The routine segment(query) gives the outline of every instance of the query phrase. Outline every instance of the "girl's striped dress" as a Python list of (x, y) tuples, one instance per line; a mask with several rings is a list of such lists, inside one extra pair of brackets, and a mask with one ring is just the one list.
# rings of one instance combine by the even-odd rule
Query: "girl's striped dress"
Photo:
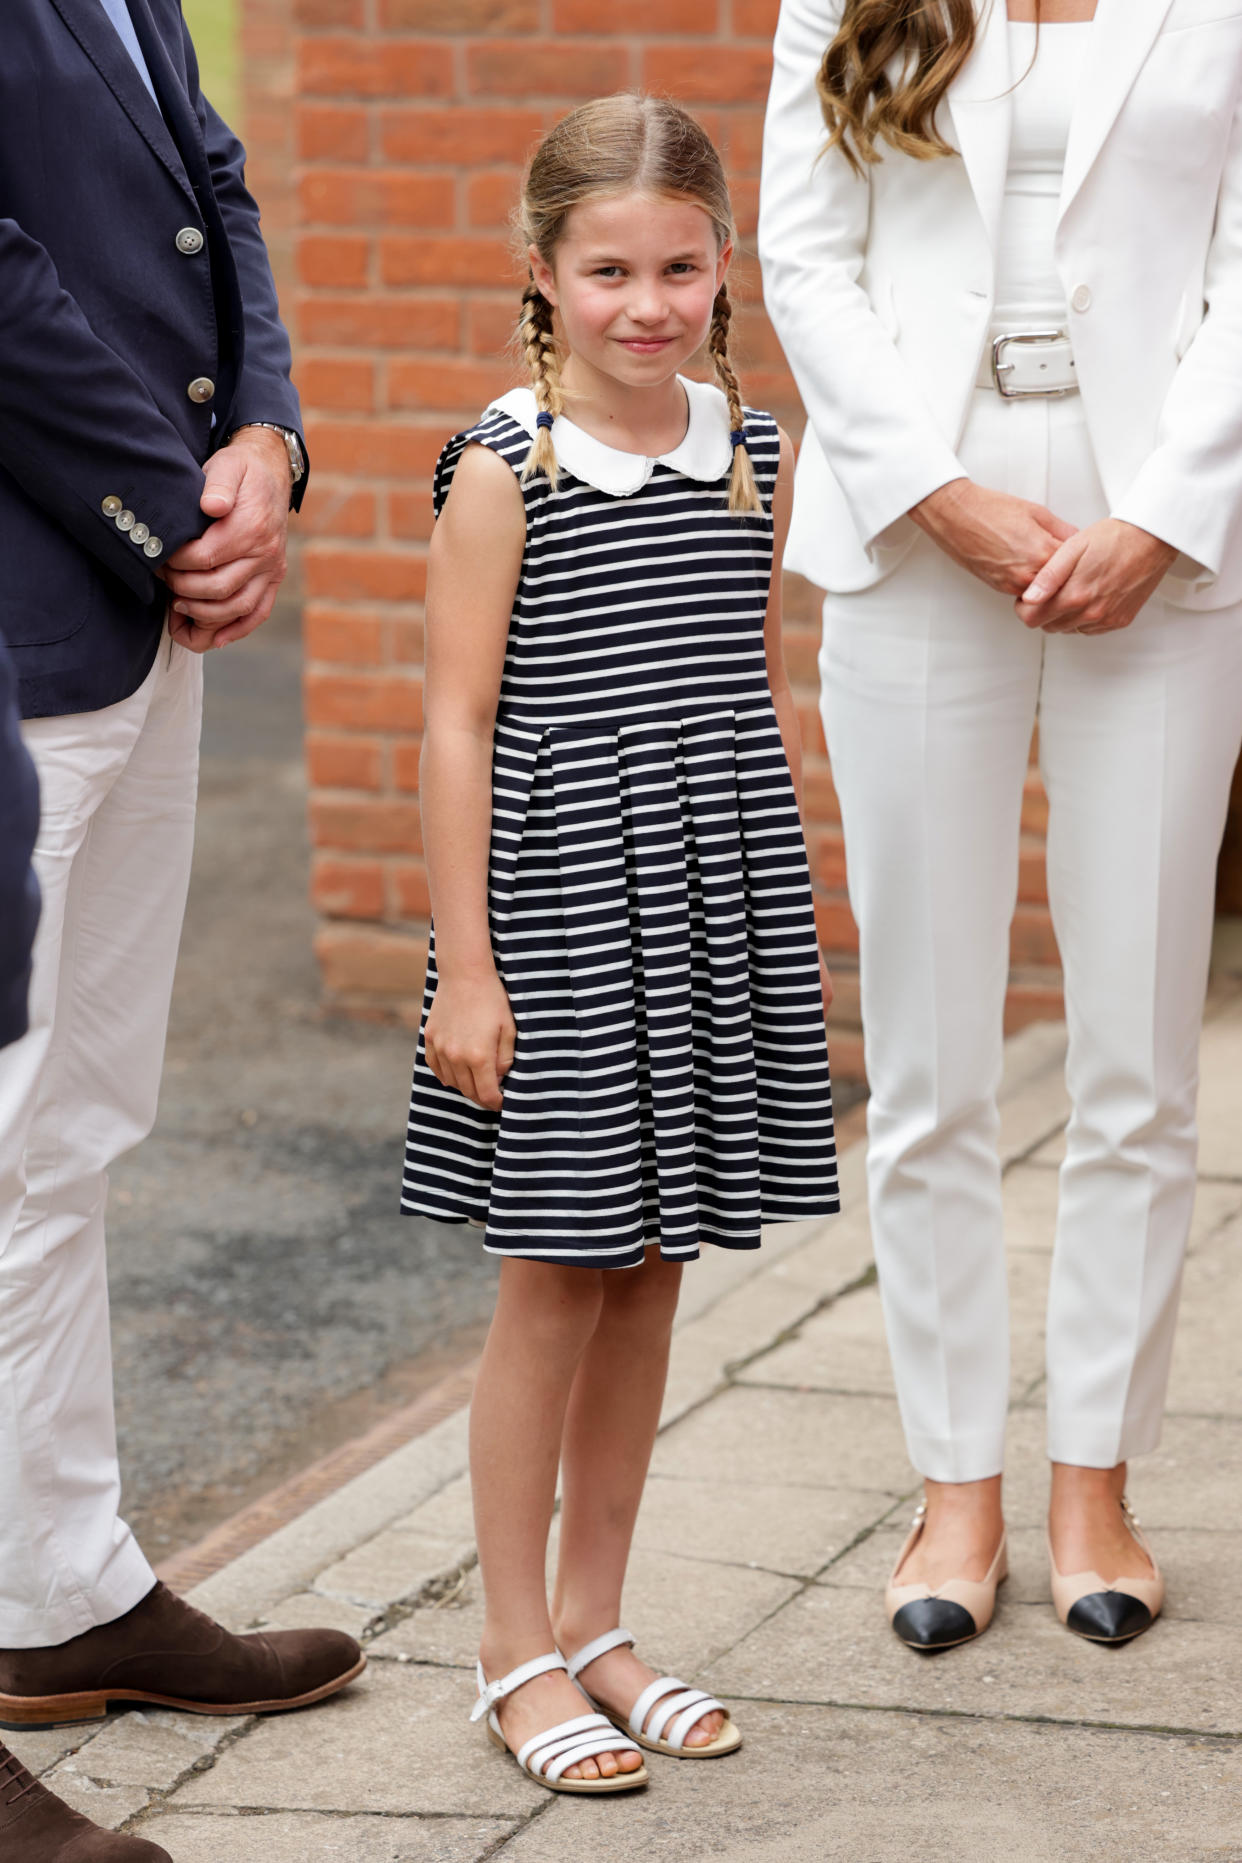
[[(499, 1113), (481, 1110), (431, 1075), (419, 1035), (401, 1207), (437, 1219), (486, 1225), (484, 1247), (497, 1254), (598, 1268), (637, 1266), (652, 1243), (669, 1259), (695, 1258), (701, 1243), (756, 1248), (762, 1223), (815, 1217), (838, 1209), (831, 1095), (811, 890), (799, 815), (765, 672), (764, 622), (772, 563), (771, 503), (780, 451), (773, 417), (747, 411), (748, 444), (766, 509), (763, 517), (733, 517), (726, 507), (731, 458), (727, 402), (716, 388), (685, 380), (690, 413), (684, 442), (658, 461), (610, 449), (562, 416), (551, 431), (562, 473), (555, 492), (542, 474), (524, 485), (527, 537), (510, 629), (495, 729), (489, 899), (492, 948), (516, 1018), (516, 1054)], [(536, 427), (534, 393), (523, 387), (503, 397), (443, 450), (434, 484), (438, 514), (466, 445), (488, 446), (519, 474)], [(437, 988), (433, 932), (423, 1022)]]

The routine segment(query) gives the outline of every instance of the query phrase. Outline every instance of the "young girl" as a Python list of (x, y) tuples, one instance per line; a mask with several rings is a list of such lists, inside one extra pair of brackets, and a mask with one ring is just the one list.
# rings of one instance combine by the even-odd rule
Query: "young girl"
[[(800, 746), (780, 648), (779, 561), (790, 510), (792, 450), (770, 415), (743, 410), (728, 347), (733, 220), (722, 164), (699, 124), (665, 100), (623, 94), (579, 108), (558, 125), (534, 154), (519, 213), (530, 269), (519, 328), (531, 383), (502, 397), (440, 457), (428, 597), (422, 805), (435, 928), (410, 1118), (404, 1209), (485, 1228), (484, 1248), (502, 1257), (497, 1307), (475, 1391), (471, 1430), (472, 1482), (486, 1610), (475, 1713), (532, 1777), (556, 1791), (617, 1792), (647, 1782), (639, 1746), (689, 1759), (734, 1751), (741, 1737), (718, 1701), (642, 1664), (618, 1621), (630, 1542), (659, 1418), (681, 1268), (701, 1247), (757, 1248), (761, 1223), (819, 1216), (838, 1208), (824, 1009), (831, 990), (819, 956), (795, 788)], [(549, 1605), (544, 1566), (559, 1465), (563, 1481), (559, 1566)], [(678, 374), (706, 345), (720, 389)]]

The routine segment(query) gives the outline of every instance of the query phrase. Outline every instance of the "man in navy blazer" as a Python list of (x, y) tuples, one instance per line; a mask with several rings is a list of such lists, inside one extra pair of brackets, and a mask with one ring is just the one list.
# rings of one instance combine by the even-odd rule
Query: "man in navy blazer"
[[(39, 773), (43, 818), (35, 858), (43, 899), (25, 1036), (0, 1052), (0, 1725), (39, 1725), (101, 1713), (117, 1695), (218, 1712), (301, 1706), (340, 1689), (363, 1665), (356, 1643), (332, 1631), (233, 1638), (165, 1591), (120, 1516), (103, 1245), (108, 1166), (152, 1125), (191, 853), (204, 650), (239, 640), (268, 615), (284, 572), (287, 517), (305, 487), (306, 464), (289, 352), (240, 145), (204, 98), (178, 0), (5, 0), (0, 105), (0, 618), (18, 680), (26, 743)], [(0, 1750), (0, 1852), (13, 1863), (46, 1863), (71, 1848), (74, 1862), (153, 1863), (155, 1846), (97, 1832), (28, 1780)]]

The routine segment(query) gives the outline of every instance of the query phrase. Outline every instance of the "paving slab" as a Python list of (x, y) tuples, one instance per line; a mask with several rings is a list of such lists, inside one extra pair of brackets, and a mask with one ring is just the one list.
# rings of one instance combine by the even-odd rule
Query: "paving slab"
[(607, 1806), (562, 1800), (512, 1838), (500, 1853), (505, 1863), (815, 1863), (1086, 1863), (1152, 1863), (1163, 1857), (1186, 1863), (1236, 1858), (1242, 1818), (1242, 1753), (1229, 1745), (1043, 1726), (881, 1713), (837, 1712), (828, 1723), (812, 1708), (750, 1704), (744, 1712), (745, 1745), (736, 1756), (712, 1765), (655, 1761), (649, 1791)]
[(642, 1549), (681, 1555), (689, 1548), (705, 1562), (731, 1564), (809, 1576), (840, 1554), (892, 1504), (888, 1496), (869, 1490), (795, 1488), (768, 1481), (744, 1487), (730, 1482), (655, 1474), (649, 1479), (638, 1521), (635, 1544)]
[(152, 1708), (114, 1711), (94, 1740), (66, 1759), (49, 1777), (48, 1783), (57, 1791), (70, 1775), (87, 1779), (96, 1787), (144, 1786), (152, 1791), (167, 1791), (194, 1772), (212, 1764), (220, 1748), (248, 1724), (246, 1717), (201, 1716)]
[[(1031, 1161), (1014, 1166), (1004, 1174), (1002, 1188), (1006, 1239), (1009, 1250), (1039, 1250), (1050, 1253), (1054, 1242), (1058, 1186), (1057, 1158), (1051, 1159), (1047, 1146)], [(1242, 1181), (1199, 1181), (1188, 1246), (1191, 1255), (1211, 1240), (1220, 1229), (1242, 1211)]]
[(1200, 1098), (1199, 1113), (1200, 1147), (1198, 1168), (1201, 1176), (1242, 1181), (1242, 1069), (1239, 1065), (1239, 1052), (1242, 1047), (1242, 998), (1234, 998), (1218, 1014), (1210, 1015), (1204, 1026), (1200, 1057)]
[[(373, 1666), (388, 1660), (417, 1663), (464, 1670), (473, 1678), (484, 1625), (483, 1592), (477, 1567), (463, 1574), (446, 1597), (415, 1608), (393, 1628), (375, 1637), (367, 1647)], [(470, 1682), (461, 1684), (468, 1691), (458, 1697), (459, 1702), (468, 1702)]]
[(105, 1723), (86, 1723), (47, 1729), (6, 1730), (0, 1733), (0, 1739), (34, 1776), (41, 1776), (67, 1756), (75, 1753), (101, 1732)]
[(67, 1762), (45, 1776), (45, 1785), (72, 1808), (105, 1830), (119, 1831), (147, 1808), (151, 1794), (144, 1785), (101, 1786)]
[(1070, 1109), (1064, 1078), (1066, 1039), (1063, 1023), (1033, 1024), (1006, 1044), (1004, 1077), (999, 1098), (1000, 1124), (998, 1147), (1002, 1161), (1006, 1166), (1029, 1155), (1063, 1123)]
[(264, 1613), (257, 1627), (289, 1629), (320, 1628), (339, 1629), (359, 1639), (377, 1616), (373, 1609), (320, 1595), (309, 1589), (301, 1589)]
[(352, 1816), (328, 1819), (310, 1814), (201, 1812), (192, 1814), (167, 1811), (142, 1821), (139, 1834), (165, 1847), (178, 1863), (323, 1863), (472, 1863), (491, 1854), (517, 1827), (514, 1821), (443, 1818)]
[(468, 1471), (459, 1476), (394, 1524), (398, 1530), (420, 1531), (440, 1537), (453, 1539), (472, 1538), (474, 1525), (471, 1490)]
[(527, 1814), (539, 1801), (542, 1789), (522, 1777), (468, 1721), (461, 1678), (450, 1671), (377, 1662), (358, 1685), (311, 1711), (264, 1720), (220, 1758), (213, 1769), (186, 1782), (168, 1801), (176, 1809), (199, 1807), (411, 1815), (445, 1815), (503, 1819)]
[(1187, 1262), (1183, 1278), (1182, 1303), (1168, 1398), (1170, 1411), (1242, 1419), (1242, 1277), (1237, 1270), (1242, 1254), (1242, 1215), (1223, 1225)]
[(448, 1538), (409, 1529), (391, 1528), (368, 1541), (317, 1577), (315, 1591), (377, 1611), (415, 1596), (440, 1576), (474, 1555), (473, 1534)]
[[(737, 1376), (742, 1383), (773, 1384), (787, 1387), (894, 1396), (894, 1384), (878, 1286), (873, 1283), (835, 1301), (797, 1327), (795, 1337), (751, 1360)], [(1018, 1250), (1009, 1257), (1011, 1388), (1015, 1396), (1025, 1391), (1043, 1374), (1045, 1357), (1045, 1315), (1050, 1256)]]
[(892, 1709), (915, 1708), (930, 1713), (1020, 1717), (1234, 1735), (1242, 1734), (1242, 1630), (1228, 1626), (1161, 1619), (1145, 1636), (1119, 1649), (1103, 1649), (1069, 1633), (1045, 1607), (1012, 1602), (1002, 1589), (993, 1625), (984, 1638), (930, 1658), (908, 1650), (885, 1627), (873, 1594), (836, 1586), (812, 1585), (703, 1673), (700, 1683), (730, 1698), (761, 1698)]
[(780, 1466), (789, 1486), (863, 1489), (899, 1495), (910, 1489), (912, 1478), (894, 1400), (868, 1395), (841, 1395), (736, 1385), (726, 1390), (711, 1405), (679, 1421), (658, 1440), (652, 1466), (658, 1475), (713, 1478), (750, 1487), (770, 1480), (773, 1469)]

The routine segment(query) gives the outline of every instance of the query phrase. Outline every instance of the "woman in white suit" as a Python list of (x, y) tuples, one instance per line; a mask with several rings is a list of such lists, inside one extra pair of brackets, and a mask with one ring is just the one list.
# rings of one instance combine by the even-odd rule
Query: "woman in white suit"
[(869, 1175), (875, 1246), (901, 1411), (926, 1498), (888, 1589), (889, 1616), (905, 1641), (925, 1649), (961, 1641), (986, 1627), (1006, 1561), (1000, 1491), (1009, 1366), (996, 1107), (1024, 772), (1035, 718), (1049, 803), (1048, 888), (1065, 973), (1072, 1114), (1062, 1175), (1048, 1319), (1047, 1395), (1053, 1597), (1063, 1622), (1098, 1641), (1121, 1641), (1146, 1628), (1161, 1606), (1163, 1582), (1123, 1498), (1126, 1458), (1154, 1448), (1160, 1427), (1195, 1176), (1197, 1051), (1212, 924), (1214, 871), (1242, 720), (1242, 0), (1042, 0), (894, 0), (783, 0), (766, 137), (760, 235), (767, 299), (808, 412), (787, 562), (826, 590), (821, 668), (825, 725), (842, 811), (861, 966), (871, 1104)]

